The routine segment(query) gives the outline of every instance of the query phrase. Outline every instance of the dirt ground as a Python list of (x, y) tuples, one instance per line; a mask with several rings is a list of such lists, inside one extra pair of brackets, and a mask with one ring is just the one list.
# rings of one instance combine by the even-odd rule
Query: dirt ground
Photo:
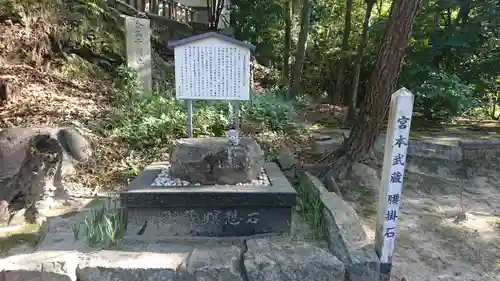
[[(485, 171), (480, 168), (471, 169), (477, 175), (465, 180), (460, 180), (444, 166), (440, 169), (434, 169), (436, 173), (430, 173), (428, 168), (424, 172), (415, 166), (410, 166), (405, 174), (403, 197), (397, 224), (396, 249), (393, 259), (393, 268), (391, 280), (400, 280), (404, 276), (430, 277), (440, 275), (463, 276), (469, 276), (478, 281), (480, 276), (486, 276), (500, 281), (500, 169)], [(371, 240), (375, 237), (374, 228), (376, 219), (372, 218), (363, 218), (364, 227)]]

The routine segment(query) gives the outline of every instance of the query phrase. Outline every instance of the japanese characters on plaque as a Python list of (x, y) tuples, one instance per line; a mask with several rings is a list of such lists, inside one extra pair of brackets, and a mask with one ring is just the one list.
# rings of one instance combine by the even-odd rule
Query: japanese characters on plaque
[(213, 210), (209, 211), (201, 212), (191, 209), (192, 210), (181, 211), (183, 212), (171, 211), (167, 211), (163, 213), (164, 218), (168, 219), (183, 218), (188, 218), (193, 224), (198, 226), (213, 225), (221, 223), (228, 225), (236, 226), (246, 224), (259, 224), (260, 215), (258, 212), (246, 213), (242, 213), (237, 210)]
[(151, 44), (150, 40), (151, 36), (150, 21), (146, 19), (124, 16), (125, 20), (127, 65), (129, 67), (135, 70), (137, 73), (139, 81), (143, 84), (143, 88), (149, 91), (152, 90), (151, 58)]
[(217, 38), (207, 38), (199, 41), (186, 44), (175, 48), (176, 90), (176, 98), (181, 99), (210, 100), (248, 100), (250, 89), (250, 51), (245, 48), (222, 40)]
[(385, 152), (385, 157), (391, 157), (384, 161), (382, 184), (388, 186), (382, 186), (381, 197), (380, 196), (379, 223), (380, 224), (379, 243), (378, 248), (381, 262), (386, 263), (392, 263), (392, 258), (395, 244), (396, 226), (397, 219), (399, 216), (399, 206), (400, 206), (406, 160), (407, 149), (409, 142), (410, 128), (413, 104), (413, 96), (407, 89), (403, 88), (393, 94), (391, 106), (388, 131), (386, 136), (387, 138)]

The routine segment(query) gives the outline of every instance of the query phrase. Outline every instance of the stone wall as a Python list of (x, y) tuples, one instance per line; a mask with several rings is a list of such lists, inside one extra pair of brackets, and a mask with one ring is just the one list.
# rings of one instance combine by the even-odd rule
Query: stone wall
[[(466, 160), (474, 161), (481, 160), (488, 160), (500, 158), (500, 139), (496, 140), (462, 140), (456, 141), (410, 140), (408, 143), (408, 156), (437, 159), (459, 162)], [(339, 139), (319, 139), (315, 142), (314, 149), (317, 153), (326, 153), (340, 148), (342, 141)], [(378, 157), (383, 158), (386, 138), (385, 135), (380, 135), (377, 139), (374, 145), (374, 152)]]
[(490, 160), (495, 159), (500, 159), (500, 140), (462, 140), (464, 141), (459, 141), (459, 145), (463, 154), (463, 158), (472, 161), (484, 159)]

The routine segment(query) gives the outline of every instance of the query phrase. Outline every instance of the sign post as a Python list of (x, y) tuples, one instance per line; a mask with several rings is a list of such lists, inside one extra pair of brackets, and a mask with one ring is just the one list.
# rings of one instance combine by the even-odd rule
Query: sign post
[(388, 126), (386, 136), (384, 159), (382, 173), (376, 231), (375, 245), (377, 253), (380, 259), (380, 267), (382, 280), (389, 280), (390, 274), (392, 267), (392, 259), (395, 246), (396, 224), (399, 212), (407, 152), (407, 146), (408, 148), (414, 96), (410, 91), (403, 87), (392, 94), (390, 106)]
[(224, 35), (213, 32), (211, 32), (167, 43), (169, 47), (174, 48), (175, 64), (176, 98), (180, 100), (186, 100), (188, 109), (188, 137), (193, 137), (192, 116), (193, 112), (192, 101), (197, 100), (215, 100), (230, 101), (235, 107), (234, 112), (236, 116), (234, 122), (239, 130), (239, 101), (250, 99), (250, 52), (256, 48), (252, 45), (245, 43)]

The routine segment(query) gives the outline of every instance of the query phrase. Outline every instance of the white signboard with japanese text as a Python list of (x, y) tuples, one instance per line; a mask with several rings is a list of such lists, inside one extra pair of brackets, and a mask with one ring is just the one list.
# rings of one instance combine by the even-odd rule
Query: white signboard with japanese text
[(399, 217), (399, 209), (401, 198), (408, 143), (409, 143), (410, 129), (414, 97), (412, 93), (404, 87), (392, 94), (391, 100), (386, 138), (385, 150), (382, 174), (376, 233), (376, 249), (382, 263), (391, 264), (395, 245), (396, 227), (397, 218)]
[(175, 59), (176, 98), (182, 100), (217, 100), (238, 101), (250, 99), (250, 49), (214, 37), (210, 37), (181, 45), (174, 48)]
[(127, 66), (137, 71), (138, 79), (142, 84), (144, 90), (151, 92), (152, 90), (152, 71), (151, 48), (151, 35), (150, 20), (148, 19), (137, 18), (128, 16), (124, 16), (125, 20), (126, 51)]

